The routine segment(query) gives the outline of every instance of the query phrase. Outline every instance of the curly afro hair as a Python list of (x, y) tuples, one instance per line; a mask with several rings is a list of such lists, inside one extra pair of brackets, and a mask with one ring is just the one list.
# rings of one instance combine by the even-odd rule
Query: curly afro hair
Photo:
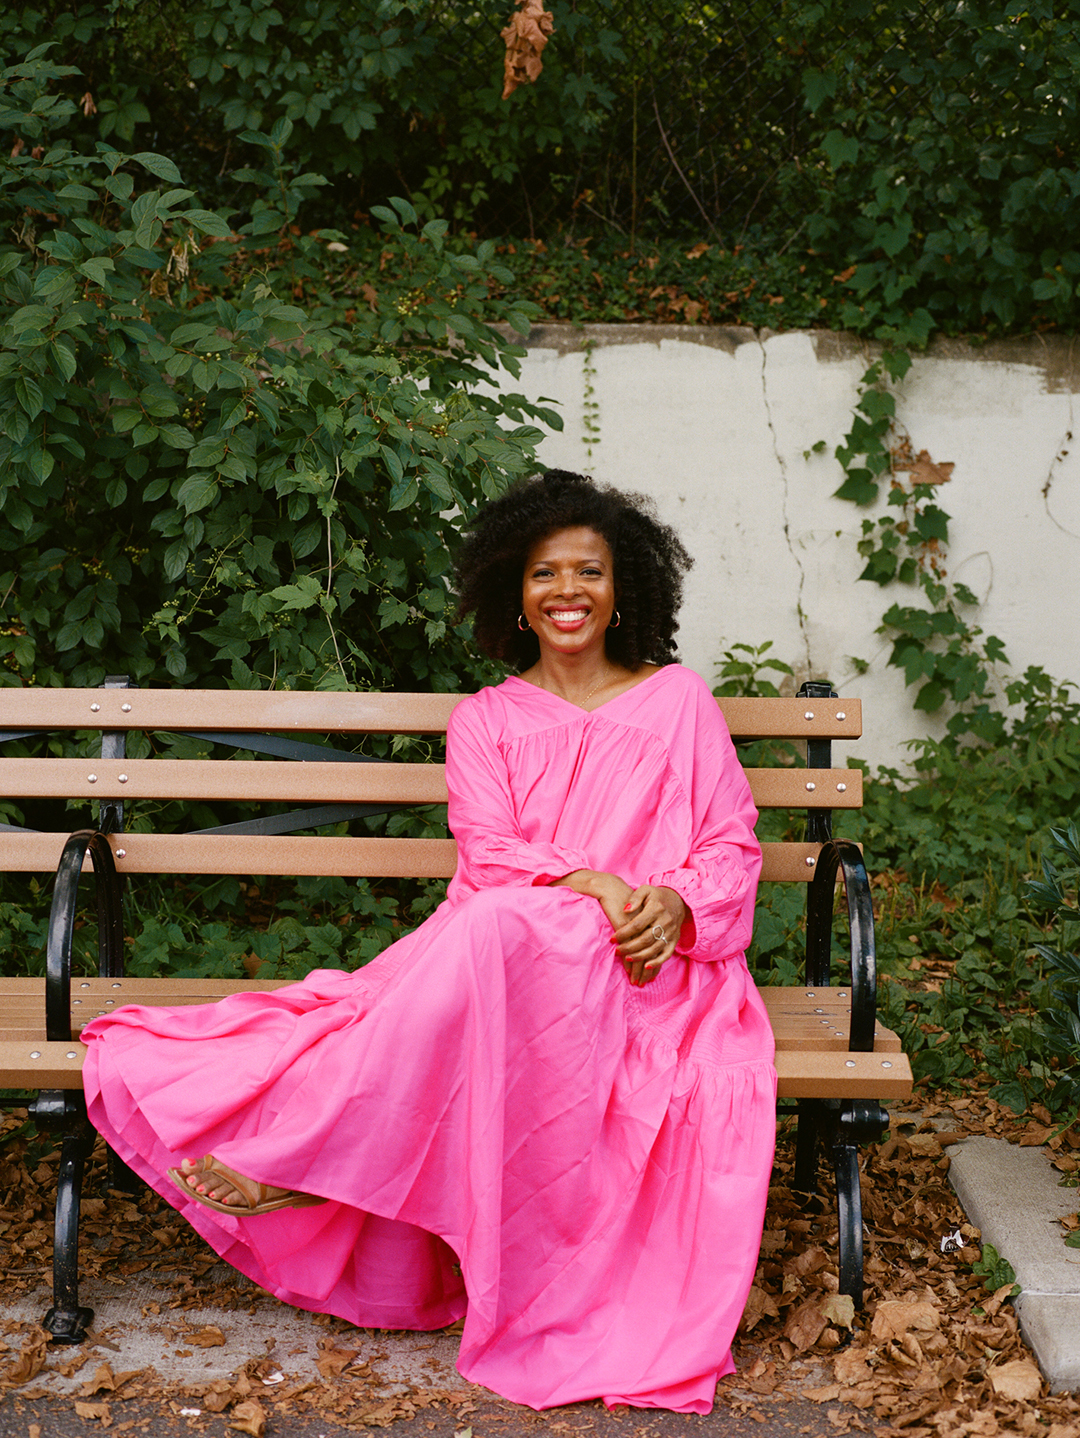
[(633, 671), (644, 661), (666, 666), (678, 659), (673, 639), (681, 600), (683, 576), (693, 561), (673, 530), (659, 521), (652, 501), (643, 495), (626, 493), (564, 470), (551, 470), (513, 485), (506, 494), (484, 506), (466, 533), (455, 564), (460, 620), (473, 613), (475, 639), (486, 655), (525, 670), (539, 659), (539, 643), (532, 630), (520, 631), (516, 622), (521, 609), (523, 575), (528, 552), (535, 543), (554, 532), (568, 527), (589, 527), (603, 536), (613, 553), (617, 605), (622, 623), (607, 632), (607, 654)]

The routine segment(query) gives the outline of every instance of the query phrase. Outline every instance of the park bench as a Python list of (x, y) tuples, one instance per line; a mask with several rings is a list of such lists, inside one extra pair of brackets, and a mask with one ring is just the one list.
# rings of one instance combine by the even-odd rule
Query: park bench
[[(0, 745), (65, 732), (93, 757), (0, 757), (0, 793), (16, 800), (63, 800), (85, 811), (85, 826), (69, 833), (0, 827), (0, 867), (9, 871), (56, 872), (44, 977), (0, 978), (0, 1088), (39, 1091), (32, 1108), (38, 1124), (62, 1133), (55, 1225), (54, 1303), (42, 1321), (56, 1342), (81, 1343), (93, 1313), (78, 1302), (78, 1218), (83, 1166), (94, 1142), (81, 1089), (82, 1045), (75, 1040), (84, 1022), (123, 1003), (182, 1004), (212, 1001), (239, 990), (275, 988), (273, 981), (125, 977), (122, 883), (139, 874), (445, 878), (455, 871), (453, 840), (299, 833), (398, 809), (446, 802), (442, 764), (385, 762), (338, 746), (374, 735), (442, 736), (459, 694), (139, 690), (113, 679), (100, 689), (0, 689)], [(811, 684), (796, 698), (732, 698), (719, 701), (735, 740), (806, 741), (806, 763), (747, 770), (758, 808), (805, 809), (808, 818), (804, 841), (764, 845), (763, 881), (807, 883), (806, 984), (762, 989), (776, 1038), (780, 1098), (798, 1107), (795, 1186), (808, 1194), (815, 1189), (818, 1151), (827, 1150), (836, 1177), (841, 1291), (862, 1302), (862, 1232), (857, 1144), (880, 1137), (888, 1122), (881, 1101), (910, 1094), (912, 1072), (896, 1036), (877, 1023), (872, 905), (859, 846), (831, 837), (831, 811), (861, 806), (862, 773), (831, 766), (831, 741), (856, 739), (862, 731), (860, 701), (836, 698), (827, 684)], [(126, 832), (124, 807), (146, 801), (290, 803), (293, 809), (197, 832)], [(70, 973), (79, 877), (92, 866), (96, 881), (99, 975)], [(148, 736), (187, 735), (224, 758), (125, 758), (132, 731)], [(837, 880), (845, 884), (851, 953), (839, 986), (830, 981)], [(263, 755), (258, 759), (232, 757), (236, 750)]]

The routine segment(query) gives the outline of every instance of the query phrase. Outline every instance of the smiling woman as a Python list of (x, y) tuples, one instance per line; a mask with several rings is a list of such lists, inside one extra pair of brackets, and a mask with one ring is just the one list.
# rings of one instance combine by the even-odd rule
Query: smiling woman
[(519, 656), (519, 673), (458, 703), (448, 729), (446, 776), (458, 861), (446, 902), (420, 927), (355, 974), (318, 970), (300, 983), (181, 1009), (124, 1007), (84, 1028), (88, 1112), (114, 1148), (234, 1265), (284, 1301), (372, 1327), (437, 1329), (465, 1315), (458, 1366), (466, 1377), (537, 1409), (586, 1399), (708, 1412), (754, 1274), (771, 1166), (775, 1091), (771, 1026), (744, 964), (760, 862), (750, 792), (716, 703), (702, 679), (676, 664), (672, 640), (685, 551), (644, 502), (557, 472), (519, 485), (480, 514), (458, 560), (461, 603), (490, 654)]

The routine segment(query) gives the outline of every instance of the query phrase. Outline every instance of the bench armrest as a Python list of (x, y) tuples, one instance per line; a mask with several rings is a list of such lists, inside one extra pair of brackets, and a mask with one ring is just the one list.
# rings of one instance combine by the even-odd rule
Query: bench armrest
[(77, 906), (77, 892), (86, 854), (90, 854), (97, 881), (99, 972), (106, 977), (120, 977), (123, 973), (122, 917), (120, 880), (106, 835), (100, 831), (82, 830), (71, 834), (64, 846), (56, 873), (48, 930), (46, 954), (46, 1031), (48, 1040), (69, 1041), (71, 1033), (71, 949)]
[(822, 846), (808, 893), (806, 937), (806, 974), (808, 986), (830, 986), (833, 909), (837, 871), (842, 872), (847, 901), (851, 948), (850, 959), (851, 1015), (849, 1051), (870, 1053), (874, 1048), (876, 1022), (876, 957), (873, 913), (869, 882), (860, 848), (849, 840), (830, 840)]

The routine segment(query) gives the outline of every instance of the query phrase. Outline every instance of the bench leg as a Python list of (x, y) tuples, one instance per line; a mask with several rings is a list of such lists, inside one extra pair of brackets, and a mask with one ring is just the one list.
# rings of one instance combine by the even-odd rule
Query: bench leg
[(142, 1180), (110, 1147), (107, 1151), (108, 1163), (108, 1187), (132, 1195), (140, 1194), (145, 1186)]
[(79, 1217), (83, 1174), (86, 1161), (93, 1149), (96, 1135), (86, 1116), (85, 1102), (81, 1093), (45, 1091), (40, 1094), (34, 1105), (35, 1116), (42, 1127), (63, 1127), (54, 1227), (53, 1303), (41, 1322), (55, 1343), (79, 1344), (85, 1341), (87, 1328), (94, 1318), (93, 1310), (78, 1304), (78, 1255)]
[(860, 1142), (877, 1142), (888, 1127), (888, 1113), (876, 1101), (855, 1101), (844, 1104), (837, 1102), (832, 1110), (835, 1124), (830, 1143), (836, 1186), (837, 1202), (839, 1262), (839, 1291), (852, 1297), (856, 1310), (862, 1308), (864, 1279), (863, 1258), (863, 1227), (858, 1149)]
[(863, 1231), (858, 1153), (856, 1144), (837, 1142), (831, 1150), (836, 1185), (837, 1205), (839, 1261), (839, 1292), (852, 1297), (856, 1311), (863, 1306)]
[(822, 1118), (821, 1102), (816, 1100), (799, 1100), (798, 1105), (795, 1163), (792, 1182), (795, 1189), (802, 1193), (812, 1194), (817, 1192), (817, 1165), (819, 1130)]
[(863, 1228), (858, 1148), (860, 1143), (878, 1140), (888, 1125), (888, 1115), (879, 1103), (871, 1101), (809, 1100), (799, 1100), (795, 1161), (792, 1185), (799, 1193), (814, 1194), (817, 1190), (817, 1158), (820, 1146), (830, 1154), (835, 1179), (838, 1227), (839, 1271), (839, 1291), (852, 1297), (857, 1311), (863, 1304)]

